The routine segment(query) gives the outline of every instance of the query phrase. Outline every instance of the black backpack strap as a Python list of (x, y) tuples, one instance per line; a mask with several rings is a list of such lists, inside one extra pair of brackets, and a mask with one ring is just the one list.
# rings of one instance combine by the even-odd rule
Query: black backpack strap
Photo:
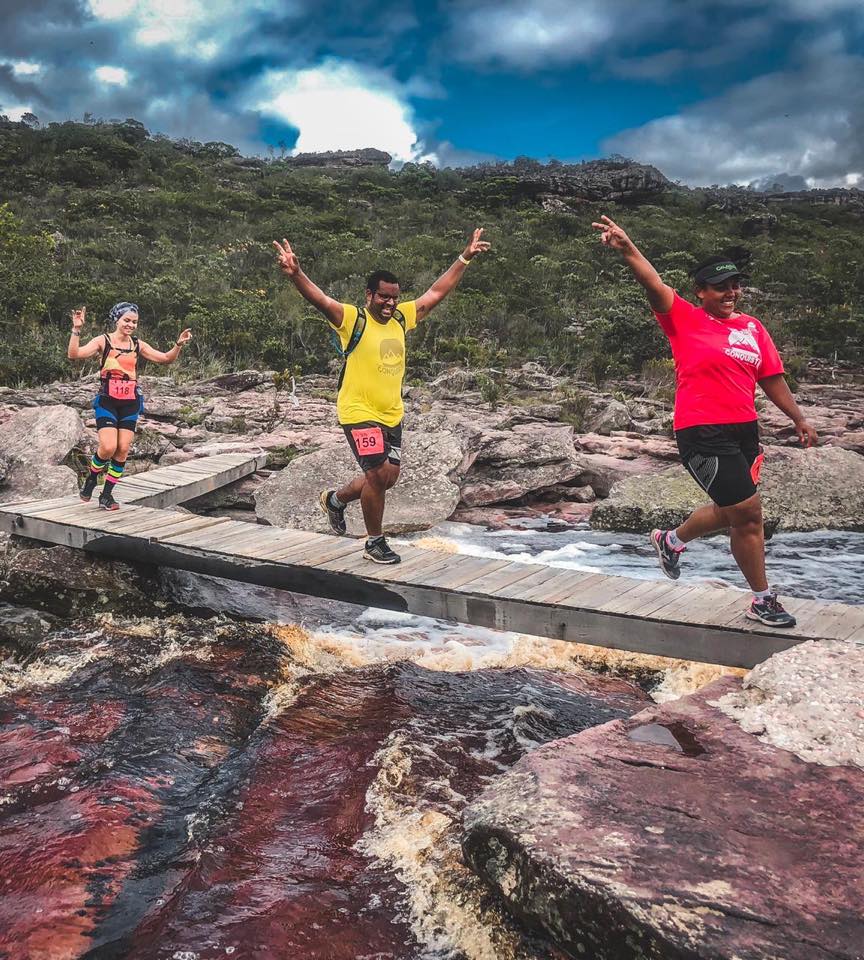
[(348, 358), (360, 342), (367, 323), (367, 316), (364, 308), (358, 308), (358, 313), (351, 334), (344, 350), (340, 350), (343, 361), (338, 380), (337, 389), (341, 389), (347, 365)]

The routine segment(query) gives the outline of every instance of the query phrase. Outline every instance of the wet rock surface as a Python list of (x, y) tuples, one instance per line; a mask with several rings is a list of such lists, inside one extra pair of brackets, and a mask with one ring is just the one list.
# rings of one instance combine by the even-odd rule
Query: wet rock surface
[(159, 621), (111, 618), (68, 624), (12, 663), (2, 664), (0, 766), (0, 871), (8, 879), (0, 905), (0, 953), (9, 960), (32, 960), (35, 956), (142, 958), (287, 955), (324, 960), (461, 956), (487, 960), (551, 960), (560, 953), (513, 922), (459, 860), (461, 809), (487, 784), (538, 743), (639, 711), (647, 698), (627, 681), (522, 669), (439, 674), (409, 663), (349, 667), (334, 648), (317, 647), (299, 630), (176, 616)]
[(544, 932), (569, 955), (608, 960), (651, 957), (759, 960), (772, 956), (789, 960), (851, 960), (859, 955), (864, 936), (864, 828), (856, 812), (864, 801), (864, 770), (807, 764), (789, 752), (759, 742), (711, 703), (736, 691), (739, 680), (724, 679), (686, 698), (536, 749), (505, 774), (466, 813), (463, 847), (467, 861), (503, 898), (515, 915)]

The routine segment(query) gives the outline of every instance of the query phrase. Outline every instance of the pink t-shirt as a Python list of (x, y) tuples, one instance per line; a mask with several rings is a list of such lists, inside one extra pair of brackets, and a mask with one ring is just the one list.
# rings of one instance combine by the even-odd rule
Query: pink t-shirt
[(717, 320), (700, 307), (695, 307), (676, 293), (672, 308), (666, 314), (654, 313), (669, 340), (675, 365), (677, 385), (673, 426), (676, 430), (698, 425), (747, 422), (757, 419), (755, 404), (755, 385), (760, 379), (784, 372), (783, 364), (769, 334), (758, 320), (745, 314), (726, 320)]

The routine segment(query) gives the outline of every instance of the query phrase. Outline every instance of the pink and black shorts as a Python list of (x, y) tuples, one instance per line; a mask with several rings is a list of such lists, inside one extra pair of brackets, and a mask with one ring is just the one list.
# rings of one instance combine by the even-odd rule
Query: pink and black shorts
[(402, 426), (401, 422), (393, 428), (373, 421), (341, 425), (355, 458), (364, 472), (377, 468), (387, 461), (399, 466), (401, 461)]

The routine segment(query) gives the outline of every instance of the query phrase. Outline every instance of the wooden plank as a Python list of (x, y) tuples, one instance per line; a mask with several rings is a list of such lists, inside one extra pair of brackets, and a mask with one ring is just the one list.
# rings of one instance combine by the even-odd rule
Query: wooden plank
[[(250, 538), (254, 536), (256, 544), (279, 542), (284, 542), (284, 537), (289, 536), (292, 532), (276, 528), (234, 520), (230, 529), (226, 528), (224, 532), (219, 532), (209, 537), (205, 534), (201, 535), (193, 534), (178, 540), (185, 546), (213, 550), (229, 553), (244, 549), (244, 545), (254, 543)], [(241, 552), (237, 555), (246, 555)]]
[(496, 596), (526, 601), (534, 592), (548, 588), (550, 582), (559, 579), (561, 570), (542, 564), (536, 564), (534, 572), (528, 577), (496, 590)]
[(605, 575), (599, 575), (598, 579), (592, 584), (585, 584), (575, 593), (567, 605), (572, 607), (576, 606), (588, 609), (593, 609), (617, 596), (622, 592), (627, 581), (623, 578)]
[(177, 534), (177, 528), (182, 533), (186, 533), (206, 530), (209, 532), (215, 528), (224, 526), (233, 522), (229, 518), (221, 517), (196, 517), (192, 515), (183, 526), (175, 525), (171, 532), (161, 532), (149, 538), (157, 541), (162, 540), (173, 539)]
[(509, 565), (511, 561), (494, 558), (478, 558), (454, 555), (459, 560), (473, 562), (454, 562), (448, 575), (442, 575), (436, 578), (436, 587), (443, 590), (456, 589), (462, 589), (466, 587), (474, 580), (500, 570)]
[(286, 550), (291, 543), (301, 542), (297, 538), (278, 528), (270, 528), (256, 525), (252, 528), (250, 524), (251, 529), (236, 531), (228, 552), (236, 556), (259, 562), (270, 559), (270, 554)]
[(630, 587), (623, 587), (616, 596), (597, 605), (598, 611), (613, 613), (630, 614), (639, 605), (649, 600), (657, 592), (658, 587), (668, 585), (668, 581), (648, 580), (634, 581)]
[(358, 550), (362, 552), (363, 548), (363, 541), (338, 537), (323, 537), (294, 547), (289, 547), (271, 556), (272, 560), (292, 565), (315, 567), (328, 561), (355, 554)]
[(583, 571), (572, 570), (568, 572), (559, 580), (554, 581), (549, 590), (533, 599), (535, 603), (553, 606), (564, 603), (569, 604), (576, 599), (580, 590), (591, 583), (598, 581), (602, 574), (594, 574)]
[(676, 609), (691, 602), (694, 595), (698, 594), (699, 586), (695, 584), (683, 585), (669, 584), (665, 590), (659, 589), (648, 599), (644, 603), (638, 604), (634, 610), (630, 611), (629, 616), (647, 619), (666, 621), (666, 608)]
[(471, 582), (463, 592), (493, 596), (497, 594), (501, 589), (512, 585), (531, 576), (536, 573), (537, 565), (523, 564), (511, 562), (508, 566)]

